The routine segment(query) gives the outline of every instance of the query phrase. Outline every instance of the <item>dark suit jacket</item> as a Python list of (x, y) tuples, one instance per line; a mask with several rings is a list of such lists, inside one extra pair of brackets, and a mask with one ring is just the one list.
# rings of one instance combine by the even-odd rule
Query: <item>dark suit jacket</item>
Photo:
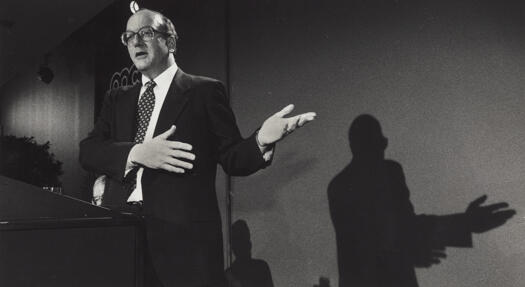
[(433, 249), (449, 246), (464, 247), (472, 247), (471, 234), (466, 225), (462, 214), (440, 216), (424, 215), (416, 215), (409, 197), (409, 192), (401, 165), (391, 160), (361, 162), (353, 161), (332, 180), (328, 188), (328, 194), (331, 217), (336, 233), (336, 237), (340, 287), (418, 287), (414, 268), (428, 264), (430, 253)]
[[(195, 157), (193, 170), (184, 174), (179, 174), (145, 168), (142, 179), (144, 208), (148, 245), (157, 274), (166, 286), (203, 286), (207, 284), (217, 284), (223, 280), (223, 266), (222, 235), (220, 217), (215, 189), (216, 168), (218, 162), (229, 175), (248, 175), (268, 165), (263, 158), (253, 135), (246, 139), (242, 138), (223, 85), (218, 81), (208, 78), (189, 75), (179, 69), (174, 77), (161, 110), (154, 134), (156, 136), (168, 130), (171, 125), (176, 125), (176, 133), (168, 139), (192, 144)], [(80, 161), (85, 169), (108, 175), (103, 202), (104, 206), (117, 209), (124, 205), (130, 193), (124, 187), (127, 180), (124, 176), (127, 157), (134, 144), (133, 140), (136, 130), (136, 114), (140, 85), (129, 88), (113, 90), (106, 97), (99, 117), (92, 132), (80, 144)]]

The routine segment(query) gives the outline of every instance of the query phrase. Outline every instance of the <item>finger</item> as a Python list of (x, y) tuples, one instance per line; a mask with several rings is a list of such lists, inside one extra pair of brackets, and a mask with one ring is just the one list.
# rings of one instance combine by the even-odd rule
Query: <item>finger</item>
[(170, 164), (165, 163), (161, 165), (160, 168), (167, 171), (175, 173), (183, 173), (185, 172), (184, 169), (170, 165)]
[(309, 112), (301, 114), (300, 115), (300, 116), (309, 118), (313, 119), (315, 118), (317, 114), (314, 112)]
[(294, 116), (296, 117), (289, 118), (288, 121), (286, 128), (286, 132), (289, 133), (293, 132), (296, 129), (299, 122), (300, 118), (299, 116)]
[(310, 113), (306, 113), (299, 116), (301, 116), (301, 121), (299, 122), (299, 126), (302, 126), (307, 123), (314, 120), (316, 116), (316, 113), (312, 112), (308, 112)]
[(307, 121), (305, 117), (300, 117), (300, 119), (298, 123), (298, 127), (302, 127)]
[(489, 212), (493, 212), (503, 208), (505, 208), (509, 206), (509, 204), (505, 202), (499, 202), (501, 203), (497, 203), (489, 205), (483, 207), (483, 209)]
[(506, 210), (502, 211), (499, 211), (491, 215), (502, 220), (507, 220), (514, 216), (516, 213), (516, 211), (514, 210)]
[(293, 111), (294, 107), (294, 106), (295, 105), (291, 104), (285, 107), (280, 111), (274, 114), (274, 116), (283, 117)]
[(503, 225), (507, 222), (510, 217), (505, 217), (507, 218), (503, 218), (491, 219), (489, 222), (485, 223), (484, 230), (483, 232), (496, 228)]
[(156, 138), (162, 139), (166, 140), (167, 139), (172, 135), (173, 135), (176, 129), (175, 125), (172, 125), (167, 131), (157, 136)]
[(487, 195), (484, 195), (476, 199), (469, 204), (469, 206), (479, 206), (484, 202), (486, 201), (487, 197)]
[(175, 141), (170, 141), (169, 140), (168, 145), (171, 149), (182, 150), (191, 151), (192, 149), (192, 145), (186, 143)]
[(171, 150), (169, 153), (170, 156), (174, 158), (184, 159), (191, 160), (195, 160), (195, 156), (193, 153), (187, 152), (180, 150)]
[(193, 168), (193, 164), (187, 162), (171, 157), (167, 159), (166, 158), (166, 163), (172, 166), (187, 169), (191, 169)]
[(301, 116), (300, 114), (300, 119), (298, 125), (300, 127), (307, 123), (311, 121), (315, 118), (315, 116), (305, 115), (307, 114), (302, 114)]

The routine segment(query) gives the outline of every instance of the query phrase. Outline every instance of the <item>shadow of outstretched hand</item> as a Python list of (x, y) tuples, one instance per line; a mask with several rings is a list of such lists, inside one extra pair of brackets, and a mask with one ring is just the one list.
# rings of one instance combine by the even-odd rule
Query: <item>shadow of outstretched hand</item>
[(482, 233), (498, 227), (506, 223), (506, 221), (513, 217), (517, 212), (513, 209), (508, 209), (509, 205), (505, 202), (501, 202), (483, 206), (482, 205), (487, 199), (487, 195), (483, 195), (470, 203), (465, 213), (467, 220), (467, 226), (471, 232), (478, 233)]
[(434, 265), (440, 264), (442, 259), (446, 259), (445, 247), (436, 247), (434, 248), (419, 248), (414, 255), (414, 266), (420, 268), (428, 268)]

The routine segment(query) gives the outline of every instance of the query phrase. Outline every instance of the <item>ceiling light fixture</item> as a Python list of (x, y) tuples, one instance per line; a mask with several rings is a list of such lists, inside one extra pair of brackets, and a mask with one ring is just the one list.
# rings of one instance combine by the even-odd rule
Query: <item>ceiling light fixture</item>
[(133, 14), (135, 14), (140, 8), (137, 2), (138, 1), (131, 1), (130, 4), (130, 9)]

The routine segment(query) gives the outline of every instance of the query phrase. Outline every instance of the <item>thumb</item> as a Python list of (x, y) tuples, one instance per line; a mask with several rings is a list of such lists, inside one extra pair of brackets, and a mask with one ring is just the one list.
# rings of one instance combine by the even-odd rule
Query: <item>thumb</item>
[(167, 140), (171, 135), (173, 135), (176, 129), (176, 126), (174, 125), (172, 125), (167, 131), (157, 136), (156, 138)]
[(487, 195), (482, 195), (484, 196), (481, 196), (476, 199), (469, 204), (469, 207), (478, 207), (486, 201), (487, 197)]
[(281, 118), (293, 111), (295, 105), (291, 104), (289, 105), (288, 105), (284, 108), (275, 114), (273, 115), (276, 116), (281, 117)]

